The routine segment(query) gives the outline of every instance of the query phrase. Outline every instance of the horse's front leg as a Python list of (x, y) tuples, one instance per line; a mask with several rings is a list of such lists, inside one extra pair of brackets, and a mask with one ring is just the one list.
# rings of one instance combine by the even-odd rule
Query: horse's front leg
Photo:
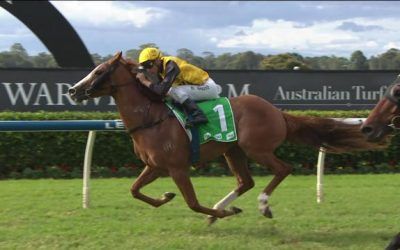
[(233, 207), (229, 210), (221, 209), (213, 209), (205, 207), (199, 204), (191, 181), (189, 176), (189, 172), (187, 168), (172, 168), (169, 172), (172, 178), (180, 190), (189, 208), (196, 212), (202, 213), (220, 218), (222, 218), (236, 214), (241, 212), (241, 210), (237, 208)]
[(131, 193), (134, 198), (141, 200), (155, 207), (158, 207), (172, 200), (175, 196), (175, 194), (173, 193), (168, 192), (164, 193), (161, 199), (155, 199), (145, 195), (140, 192), (140, 189), (144, 186), (152, 182), (158, 178), (161, 174), (159, 170), (146, 166), (145, 168), (135, 181), (132, 186), (131, 189)]

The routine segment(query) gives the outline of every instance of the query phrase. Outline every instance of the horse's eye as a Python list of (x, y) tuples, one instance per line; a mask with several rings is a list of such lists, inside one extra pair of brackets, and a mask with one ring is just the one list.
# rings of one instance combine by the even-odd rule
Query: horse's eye
[(102, 73), (102, 71), (100, 70), (98, 70), (93, 73), (96, 75), (101, 75)]

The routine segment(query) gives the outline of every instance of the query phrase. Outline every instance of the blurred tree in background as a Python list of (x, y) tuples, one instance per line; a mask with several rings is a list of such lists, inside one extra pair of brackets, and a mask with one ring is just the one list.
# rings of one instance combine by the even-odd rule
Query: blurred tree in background
[[(400, 70), (400, 50), (392, 48), (382, 54), (373, 56), (367, 58), (361, 50), (357, 50), (352, 53), (349, 58), (332, 55), (328, 56), (304, 57), (297, 53), (286, 53), (271, 55), (265, 55), (251, 51), (236, 53), (225, 53), (218, 55), (208, 51), (201, 53), (201, 55), (197, 55), (188, 48), (179, 48), (174, 55), (205, 69), (255, 70), (291, 70), (295, 67), (306, 70)], [(58, 66), (53, 56), (45, 52), (42, 52), (36, 55), (29, 55), (21, 43), (16, 43), (11, 46), (9, 50), (0, 52), (0, 68), (53, 68)], [(130, 59), (137, 60), (140, 53), (146, 47), (160, 47), (156, 44), (152, 43), (145, 43), (136, 48), (130, 49), (124, 52), (124, 55)], [(91, 54), (96, 65), (108, 60), (113, 55), (107, 55), (103, 56), (97, 53)], [(163, 51), (164, 55), (169, 54)]]
[(257, 54), (251, 51), (245, 51), (247, 52), (235, 54), (232, 59), (232, 60), (228, 65), (229, 69), (260, 69), (260, 64), (263, 59), (264, 59), (264, 55), (260, 54)]
[(261, 69), (265, 69), (270, 70), (274, 69), (277, 70), (294, 69), (294, 67), (298, 67), (301, 69), (307, 69), (309, 68), (306, 64), (302, 56), (298, 54), (294, 53), (287, 53), (285, 54), (271, 55), (264, 58), (261, 62)]
[(12, 45), (9, 51), (3, 52), (0, 53), (0, 67), (24, 67), (29, 68), (34, 67), (34, 65), (25, 49), (23, 47), (20, 43), (17, 43)]
[(342, 57), (338, 57), (331, 55), (333, 56), (328, 56), (310, 57), (306, 57), (305, 60), (310, 69), (319, 70), (345, 70), (349, 69), (350, 61), (349, 59)]
[(390, 49), (384, 53), (375, 57), (371, 57), (369, 61), (369, 68), (372, 69), (399, 69), (400, 63), (400, 51), (397, 49), (391, 48), (393, 49)]
[(358, 50), (351, 54), (350, 61), (350, 69), (355, 70), (366, 70), (369, 68), (367, 59), (364, 55), (362, 51)]

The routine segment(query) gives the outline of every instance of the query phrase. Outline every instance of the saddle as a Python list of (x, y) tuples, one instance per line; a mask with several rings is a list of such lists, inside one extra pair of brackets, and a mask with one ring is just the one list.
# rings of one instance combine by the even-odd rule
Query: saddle
[(194, 163), (198, 162), (199, 158), (200, 145), (212, 140), (222, 142), (231, 142), (237, 140), (236, 130), (233, 113), (228, 98), (224, 97), (215, 99), (198, 102), (196, 103), (206, 116), (209, 122), (204, 124), (200, 124), (189, 129), (185, 127), (187, 116), (180, 104), (168, 99), (165, 103), (173, 113), (178, 120), (185, 131), (191, 143), (191, 162)]

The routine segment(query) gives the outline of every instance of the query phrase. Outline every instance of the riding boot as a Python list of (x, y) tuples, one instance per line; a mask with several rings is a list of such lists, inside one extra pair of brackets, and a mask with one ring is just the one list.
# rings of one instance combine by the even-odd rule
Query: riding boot
[(182, 104), (183, 108), (186, 113), (188, 117), (185, 127), (188, 128), (190, 128), (198, 124), (206, 123), (209, 121), (203, 112), (194, 101), (190, 99), (186, 99)]

